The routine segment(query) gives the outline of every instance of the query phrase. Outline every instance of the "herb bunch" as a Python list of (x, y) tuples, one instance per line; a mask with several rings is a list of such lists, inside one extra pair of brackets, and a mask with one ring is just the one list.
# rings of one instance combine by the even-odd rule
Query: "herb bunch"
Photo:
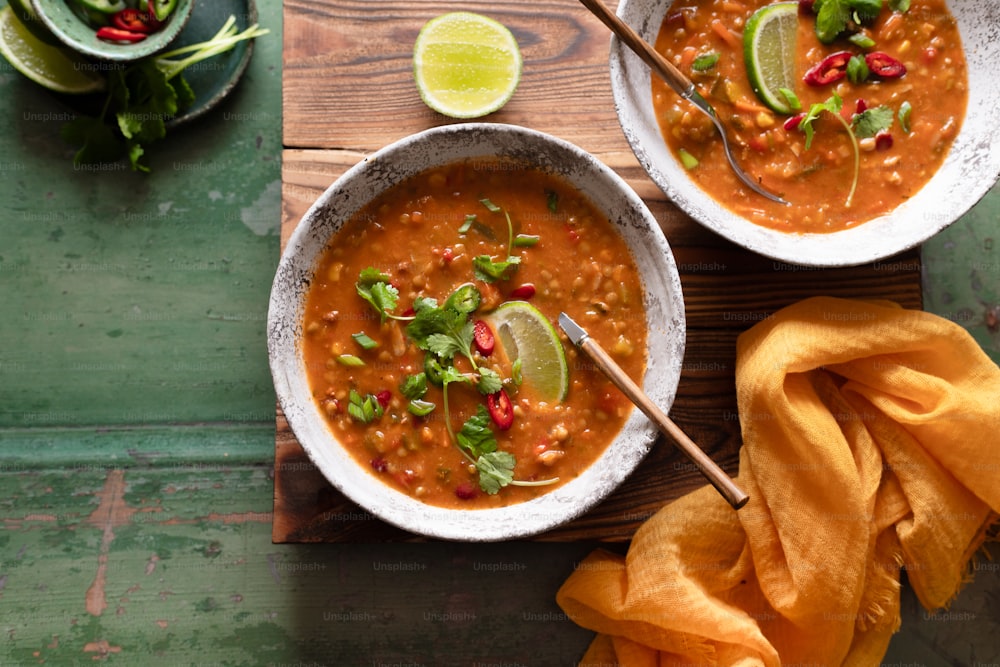
[(141, 59), (128, 66), (111, 70), (107, 78), (107, 94), (98, 116), (79, 115), (64, 125), (60, 133), (67, 142), (79, 147), (73, 159), (75, 164), (110, 162), (127, 157), (133, 171), (149, 172), (149, 168), (141, 161), (146, 151), (145, 146), (166, 136), (166, 122), (191, 106), (195, 99), (195, 93), (182, 75), (183, 70), (197, 63), (230, 50), (240, 42), (268, 34), (269, 30), (260, 28), (255, 24), (241, 32), (237, 29), (235, 16), (230, 16), (219, 31), (208, 41), (175, 49), (166, 53)]

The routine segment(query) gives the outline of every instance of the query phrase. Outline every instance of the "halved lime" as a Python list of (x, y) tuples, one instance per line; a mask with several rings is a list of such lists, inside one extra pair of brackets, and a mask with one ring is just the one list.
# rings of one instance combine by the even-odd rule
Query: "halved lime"
[(555, 329), (546, 316), (533, 306), (523, 301), (511, 301), (503, 304), (487, 318), (510, 361), (520, 358), (523, 382), (533, 390), (543, 401), (562, 401), (566, 397), (569, 386), (568, 365), (563, 347)]
[(771, 110), (784, 114), (790, 114), (796, 111), (788, 98), (781, 90), (795, 91), (795, 64), (799, 6), (798, 2), (780, 2), (759, 8), (747, 21), (744, 31), (744, 56), (750, 85), (760, 100)]
[(89, 62), (62, 48), (44, 43), (23, 25), (8, 5), (0, 9), (0, 52), (14, 68), (35, 82), (51, 90), (62, 93), (81, 94), (102, 90), (105, 86), (105, 80)]
[(472, 118), (486, 115), (500, 109), (512, 96), (518, 85), (522, 67), (522, 59), (517, 42), (509, 30), (497, 21), (478, 14), (467, 12), (451, 12), (429, 20), (420, 31), (414, 46), (414, 77), (421, 98), (431, 108), (450, 117), (461, 118)]

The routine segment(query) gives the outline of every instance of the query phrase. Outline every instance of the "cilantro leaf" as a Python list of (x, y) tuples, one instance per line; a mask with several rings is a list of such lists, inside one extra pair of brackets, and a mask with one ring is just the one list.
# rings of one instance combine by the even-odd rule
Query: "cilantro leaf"
[(371, 267), (367, 267), (360, 272), (356, 285), (356, 291), (359, 296), (373, 306), (380, 315), (381, 321), (385, 323), (386, 317), (395, 317), (388, 312), (396, 308), (398, 301), (398, 289), (388, 283), (389, 276)]
[(453, 359), (456, 354), (468, 355), (473, 341), (473, 330), (474, 326), (472, 322), (466, 322), (460, 329), (443, 333), (434, 333), (427, 336), (425, 349), (435, 354), (442, 359), (447, 360)]
[(473, 267), (475, 275), (479, 279), (490, 283), (508, 278), (511, 270), (520, 264), (520, 257), (516, 256), (508, 256), (504, 261), (494, 261), (489, 255), (480, 255), (473, 259)]
[(492, 369), (483, 367), (479, 369), (479, 380), (477, 383), (477, 388), (480, 393), (484, 395), (489, 395), (500, 391), (503, 387), (502, 377), (497, 372)]
[(497, 448), (497, 440), (489, 425), (491, 420), (484, 406), (479, 405), (476, 414), (466, 420), (461, 429), (455, 436), (458, 443), (474, 460), (485, 454), (495, 452)]
[(407, 325), (406, 333), (420, 349), (426, 350), (430, 349), (428, 339), (435, 334), (441, 334), (454, 337), (461, 335), (462, 329), (468, 321), (467, 315), (451, 309), (439, 308), (423, 308), (415, 313), (413, 320)]
[(488, 494), (493, 495), (499, 492), (499, 490), (513, 481), (513, 471), (516, 459), (510, 453), (503, 451), (495, 451), (481, 456), (477, 459), (475, 465), (479, 474), (479, 480), (480, 488)]
[(860, 138), (867, 138), (876, 136), (880, 132), (889, 129), (893, 122), (894, 113), (890, 107), (884, 105), (867, 109), (861, 113), (856, 114), (852, 120), (852, 126), (856, 135)]
[(824, 102), (811, 105), (805, 116), (800, 122), (798, 126), (806, 135), (806, 140), (805, 147), (807, 151), (810, 147), (815, 131), (813, 124), (824, 111), (827, 111), (838, 116), (842, 106), (842, 99), (835, 94)]
[(399, 388), (402, 395), (408, 399), (413, 400), (422, 398), (428, 390), (426, 374), (422, 372), (412, 375), (408, 375), (400, 384)]
[(828, 44), (832, 42), (843, 33), (849, 29), (851, 22), (858, 23), (869, 22), (877, 18), (882, 9), (883, 0), (817, 0), (814, 5), (814, 9), (817, 13), (815, 25), (815, 32), (819, 40), (823, 43)]

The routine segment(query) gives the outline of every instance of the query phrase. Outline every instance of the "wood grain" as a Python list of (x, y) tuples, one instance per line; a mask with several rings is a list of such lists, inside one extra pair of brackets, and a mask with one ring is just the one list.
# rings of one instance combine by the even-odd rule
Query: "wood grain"
[[(509, 0), (503, 3), (467, 2), (461, 8), (490, 15), (510, 27), (521, 46), (525, 61), (521, 84), (512, 101), (486, 121), (520, 124), (561, 137), (594, 154), (624, 178), (650, 208), (668, 238), (680, 272), (688, 322), (686, 355), (671, 418), (725, 470), (734, 475), (741, 442), (734, 383), (736, 337), (743, 331), (783, 306), (814, 295), (890, 299), (910, 308), (921, 308), (920, 261), (918, 250), (872, 265), (848, 268), (811, 270), (752, 254), (718, 237), (685, 215), (650, 181), (629, 148), (614, 112), (607, 65), (609, 33), (584, 7), (573, 1)], [(370, 153), (404, 136), (451, 121), (425, 108), (412, 84), (411, 47), (423, 22), (456, 6), (431, 0), (288, 0), (284, 5), (282, 236), (283, 243), (308, 207), (340, 174)], [(282, 542), (414, 540), (410, 533), (381, 523), (338, 494), (311, 463), (280, 414), (277, 423), (273, 541)], [(671, 500), (706, 483), (696, 468), (668, 443), (661, 441), (624, 485), (590, 513), (537, 539), (627, 541), (646, 518)]]

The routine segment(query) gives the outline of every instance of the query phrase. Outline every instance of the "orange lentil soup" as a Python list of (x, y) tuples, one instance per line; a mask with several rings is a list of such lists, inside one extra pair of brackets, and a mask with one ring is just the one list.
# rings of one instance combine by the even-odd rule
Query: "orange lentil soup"
[[(744, 62), (742, 29), (754, 10), (772, 3), (767, 0), (677, 0), (668, 12), (659, 31), (656, 48), (692, 78), (730, 130), (736, 157), (746, 171), (793, 204), (787, 207), (769, 201), (738, 184), (726, 162), (722, 145), (709, 120), (654, 77), (652, 83), (653, 103), (662, 132), (672, 152), (698, 162), (688, 172), (699, 186), (728, 208), (759, 225), (794, 233), (828, 233), (857, 225), (889, 212), (914, 195), (939, 168), (963, 120), (967, 101), (967, 71), (957, 24), (942, 0), (913, 0), (907, 12), (897, 12), (885, 7), (874, 21), (849, 28), (859, 36), (850, 41), (845, 32), (827, 45), (815, 33), (816, 18), (808, 2), (799, 3), (795, 92), (802, 109), (788, 116), (771, 111), (760, 102), (751, 87)], [(864, 138), (865, 130), (857, 132), (860, 161), (856, 191), (850, 196), (855, 172), (855, 153), (848, 130), (829, 112), (820, 113), (813, 124), (814, 136), (807, 149), (807, 136), (798, 122), (813, 104), (823, 104), (835, 94), (842, 101), (841, 116), (849, 125), (859, 112), (878, 110), (892, 122), (888, 130)], [(873, 58), (868, 78), (848, 74), (842, 53)]]
[[(466, 508), (498, 507), (528, 500), (573, 479), (594, 462), (616, 436), (632, 409), (627, 399), (559, 334), (568, 367), (568, 390), (563, 400), (542, 400), (512, 351), (506, 350), (488, 324), (490, 313), (506, 301), (526, 301), (553, 323), (563, 310), (583, 325), (635, 379), (645, 369), (646, 331), (642, 286), (631, 254), (618, 232), (579, 191), (556, 176), (507, 162), (468, 161), (426, 171), (381, 194), (344, 225), (321, 257), (305, 310), (303, 351), (315, 400), (328, 417), (330, 429), (362, 466), (389, 485), (430, 505)], [(481, 451), (465, 449), (457, 443), (466, 434), (485, 452), (493, 439), (496, 452), (485, 459), (513, 462), (512, 483), (495, 487), (496, 476), (479, 468)], [(451, 318), (451, 329), (431, 347), (414, 319), (439, 317)], [(496, 278), (475, 265), (484, 260)], [(437, 342), (447, 347), (457, 340), (442, 357)]]

